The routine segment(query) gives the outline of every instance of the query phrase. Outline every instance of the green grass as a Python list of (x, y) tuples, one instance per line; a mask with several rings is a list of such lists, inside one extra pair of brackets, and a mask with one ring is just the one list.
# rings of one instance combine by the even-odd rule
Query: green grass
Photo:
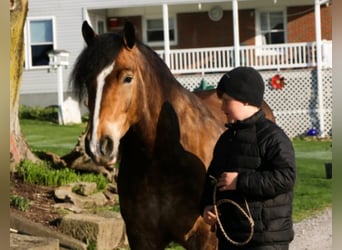
[(294, 221), (296, 222), (313, 215), (322, 210), (332, 205), (332, 179), (327, 179), (325, 172), (325, 163), (332, 161), (331, 141), (319, 141), (315, 140), (307, 141), (298, 139), (294, 139), (293, 144), (295, 149), (297, 168), (297, 178), (295, 188), (295, 194), (293, 208), (294, 209), (293, 214)]
[(10, 200), (10, 204), (17, 208), (19, 210), (24, 212), (28, 210), (30, 206), (30, 200), (24, 197), (16, 195), (11, 195)]
[(84, 182), (95, 182), (97, 185), (97, 191), (103, 191), (108, 183), (106, 176), (90, 173), (83, 174), (77, 173), (73, 170), (69, 168), (57, 169), (53, 169), (48, 163), (44, 162), (39, 164), (24, 160), (19, 165), (18, 170), (18, 174), (23, 177), (24, 182), (34, 184), (46, 186), (58, 186), (65, 185), (69, 183), (81, 181)]
[[(331, 141), (308, 140), (298, 139), (294, 139), (293, 144), (295, 149), (297, 166), (297, 179), (295, 187), (295, 194), (293, 207), (294, 211), (293, 215), (295, 222), (299, 221), (320, 211), (332, 205), (332, 179), (326, 179), (324, 166), (326, 162), (331, 162), (332, 158)], [(72, 150), (77, 141), (78, 137), (85, 128), (85, 124), (68, 126), (62, 126), (52, 123), (34, 120), (21, 120), (21, 129), (31, 149), (39, 151), (50, 151), (59, 155), (64, 155)]]
[(52, 152), (58, 155), (62, 156), (68, 153), (73, 149), (77, 142), (78, 138), (85, 129), (85, 124), (69, 125), (59, 125), (55, 123), (44, 121), (25, 119), (21, 119), (20, 124), (22, 132), (32, 151), (45, 151)]

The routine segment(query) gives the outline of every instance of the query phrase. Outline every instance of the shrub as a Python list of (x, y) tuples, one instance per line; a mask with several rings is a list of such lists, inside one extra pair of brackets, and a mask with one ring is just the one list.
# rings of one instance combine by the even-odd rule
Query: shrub
[(39, 106), (34, 107), (24, 106), (20, 106), (19, 111), (19, 118), (22, 119), (32, 119), (37, 120), (48, 121), (57, 123), (58, 121), (58, 106), (38, 107)]
[(108, 182), (108, 180), (103, 175), (99, 174), (83, 174), (77, 173), (71, 169), (67, 168), (59, 169), (54, 169), (46, 163), (37, 164), (30, 161), (24, 160), (19, 165), (18, 170), (18, 174), (24, 178), (24, 182), (34, 184), (48, 186), (58, 186), (65, 185), (72, 182), (82, 181), (87, 182), (95, 182), (97, 185), (97, 189), (100, 191), (104, 190)]
[(16, 208), (21, 211), (25, 211), (24, 212), (28, 210), (30, 205), (30, 200), (25, 198), (21, 196), (16, 195), (12, 195), (10, 198), (10, 205), (14, 206)]

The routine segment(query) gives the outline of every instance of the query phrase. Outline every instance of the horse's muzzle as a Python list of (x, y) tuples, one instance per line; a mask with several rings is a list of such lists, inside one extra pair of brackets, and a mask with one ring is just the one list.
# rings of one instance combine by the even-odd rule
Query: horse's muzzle
[(96, 164), (103, 165), (110, 165), (115, 163), (114, 142), (111, 137), (107, 136), (103, 136), (98, 142), (89, 141), (88, 137), (85, 138), (85, 148), (86, 152), (93, 160)]

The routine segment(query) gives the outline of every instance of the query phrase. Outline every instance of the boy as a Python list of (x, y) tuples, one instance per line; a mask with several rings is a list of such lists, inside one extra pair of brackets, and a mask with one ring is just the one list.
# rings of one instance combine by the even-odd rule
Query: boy
[[(265, 114), (261, 109), (264, 92), (264, 82), (258, 71), (249, 67), (238, 67), (223, 75), (218, 84), (217, 89), (218, 96), (222, 101), (222, 109), (227, 117), (227, 130), (221, 135), (215, 146), (212, 160), (207, 172), (206, 182), (201, 205), (201, 213), (205, 222), (216, 227), (219, 250), (240, 249), (266, 250), (271, 249), (277, 249), (282, 250), (289, 249), (289, 244), (293, 239), (294, 235), (292, 221), (292, 208), (293, 192), (296, 175), (296, 166), (293, 146), (290, 140), (280, 127), (265, 118)], [(218, 218), (215, 210), (219, 214)]]

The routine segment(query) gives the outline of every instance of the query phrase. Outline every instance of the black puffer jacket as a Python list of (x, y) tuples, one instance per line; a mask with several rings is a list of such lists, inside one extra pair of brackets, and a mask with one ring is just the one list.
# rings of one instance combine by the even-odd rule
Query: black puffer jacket
[[(217, 191), (217, 201), (221, 199), (231, 199), (237, 202), (246, 210), (244, 199), (248, 202), (251, 213), (255, 223), (253, 239), (242, 249), (264, 246), (288, 244), (294, 237), (292, 221), (292, 209), (293, 191), (296, 175), (296, 166), (293, 146), (286, 134), (275, 124), (265, 118), (264, 112), (260, 110), (250, 118), (233, 124), (220, 137), (215, 147), (213, 159), (208, 170), (206, 183), (201, 206), (201, 215), (205, 206), (213, 204), (213, 186), (211, 176), (217, 178), (224, 172), (238, 172), (237, 189), (233, 191)], [(219, 207), (221, 221), (225, 228), (227, 234), (235, 241), (244, 241), (248, 238), (250, 231), (249, 222), (236, 207), (225, 203)], [(216, 229), (219, 241), (225, 240), (220, 229)]]

